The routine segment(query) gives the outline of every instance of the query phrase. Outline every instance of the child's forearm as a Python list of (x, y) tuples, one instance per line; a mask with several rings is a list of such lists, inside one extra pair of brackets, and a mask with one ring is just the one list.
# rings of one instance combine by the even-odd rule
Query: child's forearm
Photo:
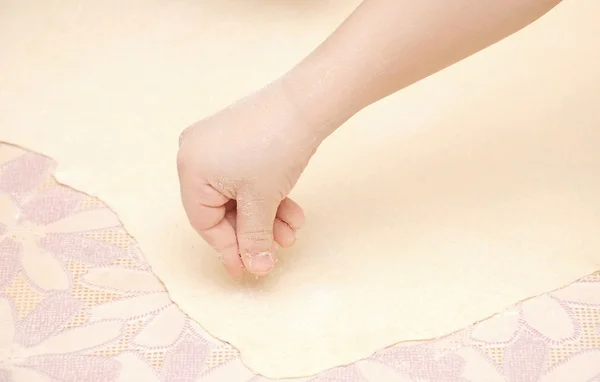
[(324, 138), (351, 116), (365, 107), (502, 39), (536, 20), (558, 4), (561, 0), (450, 0), (365, 0), (341, 26), (320, 46), (296, 67), (282, 78), (282, 82), (299, 109)]

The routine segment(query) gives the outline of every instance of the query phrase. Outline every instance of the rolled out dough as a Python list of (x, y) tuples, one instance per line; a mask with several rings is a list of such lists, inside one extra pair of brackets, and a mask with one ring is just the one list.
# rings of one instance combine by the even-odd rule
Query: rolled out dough
[(180, 307), (214, 335), (235, 345), (250, 368), (269, 377), (292, 377), (355, 361), (397, 341), (424, 339), (444, 335), (486, 317), (522, 299), (560, 287), (600, 268), (600, 175), (600, 3), (596, 0), (567, 0), (539, 22), (491, 48), (413, 86), (358, 115), (323, 145), (292, 194), (306, 209), (307, 223), (294, 250), (284, 251), (274, 275), (264, 280), (232, 284), (214, 254), (191, 229), (181, 208), (174, 161), (180, 129), (278, 76), (313, 48), (354, 8), (358, 1), (146, 1), (0, 0), (0, 139), (41, 152), (59, 161), (58, 180), (103, 199), (117, 212)]

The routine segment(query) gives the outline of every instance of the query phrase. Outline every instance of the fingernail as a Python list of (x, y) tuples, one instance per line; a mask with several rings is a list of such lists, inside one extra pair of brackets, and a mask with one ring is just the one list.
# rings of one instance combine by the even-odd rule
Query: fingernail
[(266, 274), (273, 268), (275, 263), (274, 258), (271, 252), (260, 252), (262, 253), (250, 254), (246, 255), (248, 264), (248, 270), (252, 273), (261, 275)]

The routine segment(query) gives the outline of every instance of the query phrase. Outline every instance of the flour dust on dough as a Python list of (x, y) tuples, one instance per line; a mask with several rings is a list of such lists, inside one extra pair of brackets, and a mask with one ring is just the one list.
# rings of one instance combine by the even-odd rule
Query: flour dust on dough
[(327, 36), (359, 2), (322, 2), (220, 1), (0, 1), (0, 74), (0, 139), (43, 153), (59, 162), (59, 180), (101, 198), (116, 211), (179, 306), (212, 334), (236, 346), (248, 367), (269, 377), (303, 376), (359, 359), (396, 342), (441, 336), (485, 318), (522, 299), (563, 286), (600, 268), (600, 110), (600, 40), (600, 2), (593, 0), (567, 0), (540, 21), (516, 35), (363, 111), (324, 143), (291, 195), (304, 206), (308, 220), (294, 249), (283, 251), (274, 276), (240, 285), (232, 284), (213, 253), (190, 228), (180, 203), (175, 164), (178, 137), (181, 129), (283, 73)]

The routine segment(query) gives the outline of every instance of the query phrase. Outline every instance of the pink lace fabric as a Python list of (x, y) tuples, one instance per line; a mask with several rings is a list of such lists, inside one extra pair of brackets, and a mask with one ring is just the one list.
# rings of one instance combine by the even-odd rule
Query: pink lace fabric
[[(113, 212), (96, 199), (57, 184), (51, 177), (56, 164), (47, 158), (7, 145), (0, 145), (0, 381), (267, 381), (244, 367), (235, 348), (210, 336), (171, 302), (162, 284), (153, 274), (134, 240), (129, 237)], [(380, 351), (368, 359), (299, 380), (356, 382), (371, 381), (539, 381), (600, 382), (600, 271), (563, 289), (522, 302), (491, 318), (443, 338), (421, 343), (400, 344)]]

